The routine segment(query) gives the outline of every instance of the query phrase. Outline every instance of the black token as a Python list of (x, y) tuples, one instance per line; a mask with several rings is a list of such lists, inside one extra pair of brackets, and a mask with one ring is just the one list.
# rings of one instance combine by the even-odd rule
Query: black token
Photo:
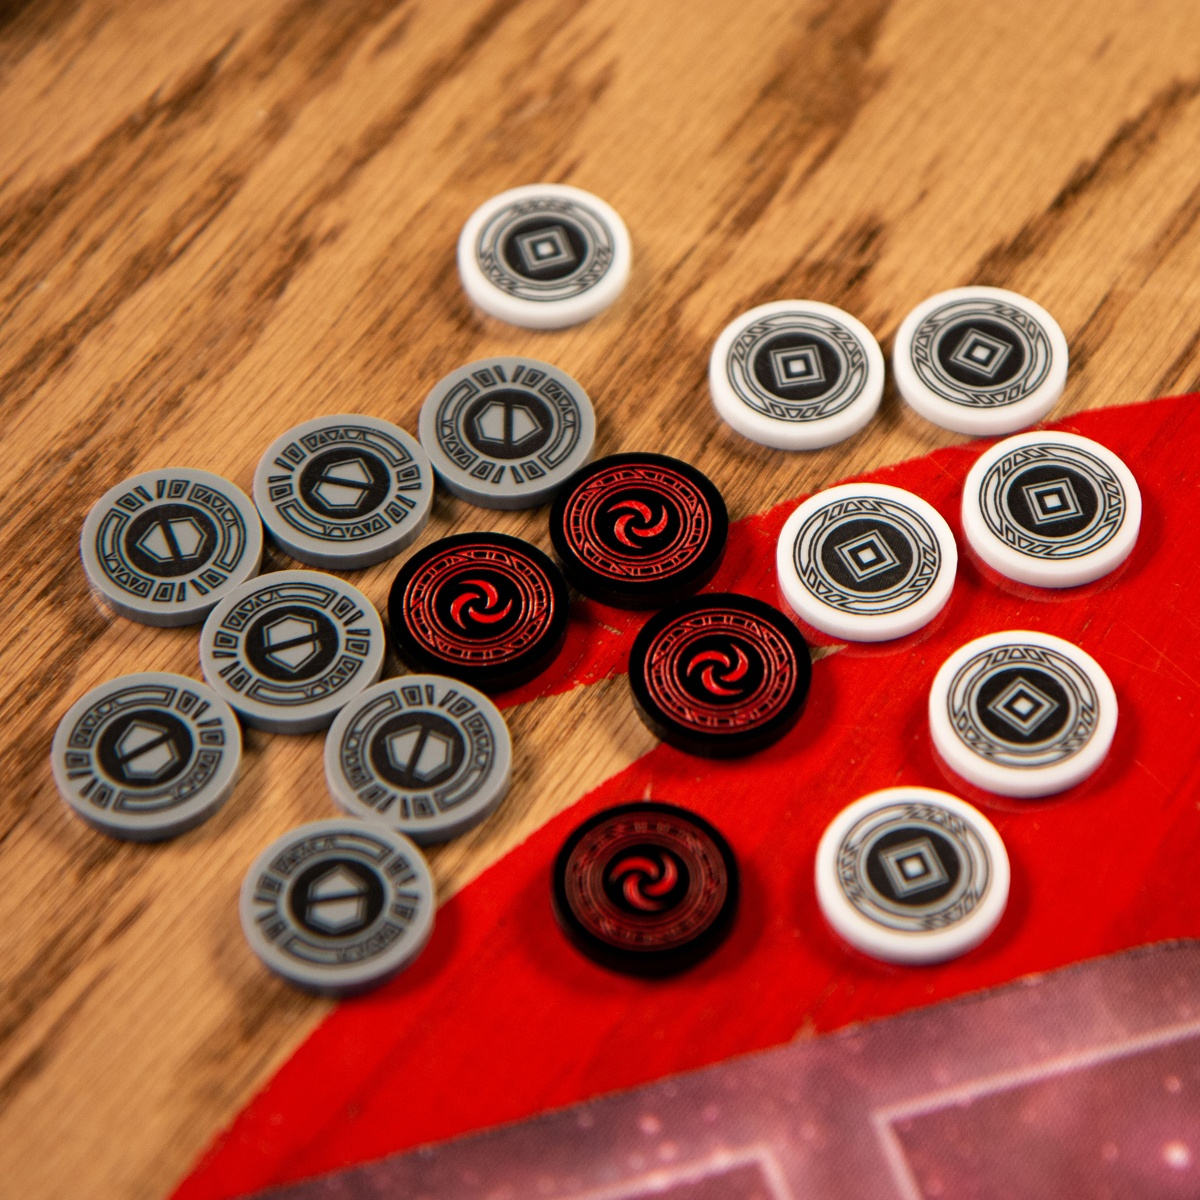
[(661, 607), (694, 593), (713, 577), (723, 557), (728, 533), (727, 511), (721, 495), (708, 478), (689, 464), (667, 456), (644, 453), (609, 455), (577, 471), (558, 494), (550, 513), (550, 536), (568, 581), (587, 597), (619, 607), (633, 609)]
[(400, 568), (390, 591), (388, 612), (392, 637), (399, 655), (415, 669), (455, 677), (485, 692), (499, 692), (523, 684), (549, 666), (562, 648), (568, 624), (569, 593), (561, 572), (543, 552), (520, 539), (496, 533), (470, 533), (445, 538), (419, 550)]
[(560, 850), (553, 869), (552, 898), (556, 919), (569, 938), (584, 954), (606, 967), (635, 975), (667, 975), (692, 965), (712, 952), (730, 932), (738, 904), (739, 874), (734, 854), (721, 834), (702, 818), (677, 806), (641, 801), (617, 806), (596, 814), (573, 831)]
[(735, 757), (755, 752), (777, 741), (793, 727), (804, 710), (811, 682), (811, 663), (807, 644), (793, 624), (775, 608), (751, 597), (730, 593), (710, 593), (681, 602), (651, 618), (636, 637), (629, 658), (629, 681), (641, 719), (661, 740), (689, 753), (715, 758)]

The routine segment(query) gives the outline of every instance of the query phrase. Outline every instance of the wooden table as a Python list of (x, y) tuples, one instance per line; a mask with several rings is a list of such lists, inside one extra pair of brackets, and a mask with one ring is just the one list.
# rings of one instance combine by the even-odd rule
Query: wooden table
[[(683, 456), (713, 476), (736, 519), (838, 478), (959, 440), (914, 416), (889, 389), (879, 419), (852, 441), (814, 455), (757, 448), (717, 421), (706, 396), (707, 351), (726, 320), (757, 302), (798, 295), (843, 305), (875, 331), (886, 348), (904, 312), (933, 291), (974, 281), (1014, 288), (1042, 302), (1060, 321), (1071, 345), (1071, 379), (1057, 414), (1197, 388), (1200, 380), (1200, 12), (1190, 0), (975, 0), (705, 0), (461, 0), (453, 4), (398, 0), (17, 1), (0, 7), (0, 395), (4, 419), (0, 794), (0, 1194), (25, 1197), (162, 1197), (212, 1136), (321, 1019), (329, 1007), (271, 980), (246, 948), (237, 925), (235, 891), (254, 852), (287, 827), (331, 812), (320, 772), (321, 738), (248, 735), (244, 775), (229, 806), (194, 833), (155, 848), (108, 841), (67, 814), (51, 783), (46, 752), (58, 717), (87, 687), (125, 670), (198, 671), (195, 629), (157, 630), (105, 615), (89, 597), (75, 547), (82, 518), (98, 494), (131, 472), (177, 463), (213, 470), (247, 487), (262, 447), (287, 426), (325, 411), (366, 411), (414, 428), (423, 394), (449, 368), (490, 353), (528, 354), (554, 361), (584, 383), (597, 404), (600, 452), (644, 448)], [(566, 180), (608, 198), (632, 229), (636, 265), (625, 297), (600, 319), (561, 333), (537, 333), (482, 320), (463, 298), (453, 261), (456, 233), (477, 203), (509, 185)], [(432, 854), (444, 900), (550, 816), (651, 747), (618, 678), (511, 710), (517, 758), (512, 799), (484, 827)], [(458, 529), (499, 528), (547, 545), (543, 513), (486, 513), (440, 493), (425, 541)], [(381, 605), (394, 563), (352, 576)]]

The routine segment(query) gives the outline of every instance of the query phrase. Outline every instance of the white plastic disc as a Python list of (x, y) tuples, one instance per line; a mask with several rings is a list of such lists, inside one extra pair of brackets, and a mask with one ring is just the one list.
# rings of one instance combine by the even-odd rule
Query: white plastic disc
[(446, 841), (479, 823), (495, 809), (508, 791), (512, 761), (511, 738), (502, 714), (486, 696), (462, 682), (437, 675), (411, 674), (379, 683), (359, 694), (338, 714), (326, 737), (324, 758), (327, 783), (334, 800), (350, 815), (386, 823), (423, 845)]
[(1000, 834), (980, 811), (953, 795), (925, 787), (905, 786), (876, 791), (847, 806), (828, 826), (817, 849), (815, 879), (819, 904), (827, 921), (847, 942), (871, 957), (891, 962), (916, 964), (940, 962), (962, 955), (982, 942), (997, 926), (1006, 907), (1010, 883), (1010, 863)]
[(902, 637), (926, 625), (942, 610), (952, 593), (957, 567), (957, 547), (947, 523), (929, 503), (908, 492), (885, 484), (853, 483), (833, 487), (804, 501), (786, 522), (778, 538), (776, 561), (779, 586), (788, 604), (803, 621), (831, 636), (851, 641), (874, 642)]
[(949, 430), (976, 436), (1001, 436), (1037, 423), (1052, 409), (1064, 390), (1068, 368), (1068, 346), (1060, 326), (1042, 306), (1012, 291), (976, 285), (942, 292), (919, 304), (902, 322), (893, 345), (893, 368), (898, 391), (911, 407), (927, 419)]
[(936, 674), (929, 696), (930, 729), (935, 748), (950, 768), (977, 787), (1002, 795), (1031, 798), (1058, 793), (1083, 781), (1101, 765), (1112, 743), (1118, 716), (1117, 697), (1105, 672), (1093, 658), (1074, 644), (1047, 634), (1028, 631), (1006, 631), (987, 635), (963, 646), (948, 658)]
[(1069, 433), (1035, 431), (1011, 437), (987, 450), (975, 463), (965, 481), (962, 506), (963, 529), (969, 543), (982, 560), (1006, 577), (1035, 586), (1057, 588), (1081, 585), (1110, 573), (1130, 555), (1139, 534), (1142, 506), (1140, 491), (1132, 473), (1114, 453), (1094, 441)]
[(308, 565), (348, 570), (369, 566), (399, 553), (416, 539), (427, 522), (434, 494), (433, 470), (418, 441), (396, 425), (371, 416), (341, 414), (313, 419), (282, 433), (263, 454), (255, 473), (252, 495), (266, 527), (286, 553)]
[(573, 325), (591, 318), (613, 303), (626, 285), (632, 261), (631, 243), (625, 224), (613, 208), (593, 194), (571, 186), (545, 183), (514, 188), (491, 198), (471, 215), (460, 234), (457, 253), (460, 278), (468, 297), (489, 315), (526, 328), (549, 329)]
[(760, 444), (787, 450), (812, 450), (840, 442), (862, 429), (877, 411), (884, 387), (885, 367), (882, 352), (869, 330), (853, 316), (832, 305), (806, 300), (784, 300), (761, 305), (737, 317), (719, 335), (709, 359), (709, 385), (713, 403), (720, 416), (737, 431)]
[(267, 967), (295, 985), (324, 995), (347, 996), (379, 985), (409, 965), (422, 952), (432, 932), (437, 898), (430, 871), (418, 848), (404, 836), (379, 824), (343, 817), (304, 824), (280, 837), (258, 856), (242, 882), (239, 909), (242, 927), (250, 947)]

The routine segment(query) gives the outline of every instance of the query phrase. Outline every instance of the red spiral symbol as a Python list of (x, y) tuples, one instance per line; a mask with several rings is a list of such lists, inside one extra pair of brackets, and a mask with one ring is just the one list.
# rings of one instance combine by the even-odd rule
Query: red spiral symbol
[[(632, 510), (618, 517), (614, 524), (614, 535), (623, 544), (634, 549), (640, 548), (636, 542), (630, 540), (630, 535), (643, 540), (656, 536), (664, 530), (668, 522), (668, 514), (665, 508), (657, 522), (651, 525), (653, 513), (649, 506), (639, 500), (627, 499), (613, 504), (611, 511), (622, 509)], [(631, 529), (630, 524), (640, 519), (643, 524), (634, 524)]]
[[(501, 610), (494, 611), (499, 601), (499, 593), (493, 584), (483, 579), (467, 579), (462, 581), (464, 587), (478, 588), (478, 591), (464, 591), (453, 600), (450, 607), (451, 618), (463, 629), (467, 629), (467, 624), (463, 617), (463, 612), (474, 622), (486, 624), (494, 624), (504, 619), (511, 612), (512, 600), (508, 601)], [(481, 600), (485, 601), (482, 608), (476, 608), (474, 603)]]
[(628, 905), (646, 912), (659, 912), (667, 906), (660, 898), (669, 894), (678, 881), (678, 869), (673, 858), (666, 854), (660, 854), (657, 860), (641, 855), (634, 855), (620, 861), (612, 868), (611, 877), (614, 881), (623, 878), (622, 893)]
[(738, 682), (746, 676), (750, 661), (737, 643), (732, 646), (735, 658), (731, 659), (729, 654), (713, 649), (703, 651), (695, 655), (690, 661), (686, 669), (687, 675), (702, 664), (709, 664), (704, 666), (700, 676), (703, 687), (713, 695), (727, 697), (740, 695), (741, 688), (726, 688), (723, 684)]

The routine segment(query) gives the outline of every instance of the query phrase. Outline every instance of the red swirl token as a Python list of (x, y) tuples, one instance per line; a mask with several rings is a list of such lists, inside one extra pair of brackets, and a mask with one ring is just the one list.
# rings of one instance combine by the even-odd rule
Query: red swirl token
[(550, 536), (568, 581), (587, 597), (619, 607), (634, 609), (659, 607), (694, 593), (713, 577), (723, 556), (728, 532), (727, 512), (720, 493), (707, 477), (683, 461), (657, 454), (629, 453), (605, 457), (576, 472), (558, 494), (550, 514)]
[(556, 919), (571, 941), (584, 953), (606, 967), (638, 975), (664, 975), (686, 968), (712, 952), (729, 933), (737, 907), (740, 875), (731, 849), (720, 833), (700, 817), (673, 805), (645, 802), (612, 807), (585, 821), (567, 838), (555, 862), (551, 893)]
[(392, 638), (400, 656), (416, 669), (451, 676), (487, 692), (502, 691), (528, 681), (547, 667), (561, 650), (567, 630), (569, 598), (566, 582), (551, 560), (539, 549), (519, 539), (493, 532), (457, 535), (437, 541), (414, 554), (398, 571), (390, 592), (388, 610)]
[(811, 661), (805, 639), (782, 613), (762, 601), (732, 593), (709, 593), (680, 603), (650, 618), (633, 643), (629, 664), (629, 678), (637, 708), (645, 723), (661, 739), (686, 752), (716, 758), (746, 755), (774, 743), (794, 726), (804, 709), (811, 681)]

